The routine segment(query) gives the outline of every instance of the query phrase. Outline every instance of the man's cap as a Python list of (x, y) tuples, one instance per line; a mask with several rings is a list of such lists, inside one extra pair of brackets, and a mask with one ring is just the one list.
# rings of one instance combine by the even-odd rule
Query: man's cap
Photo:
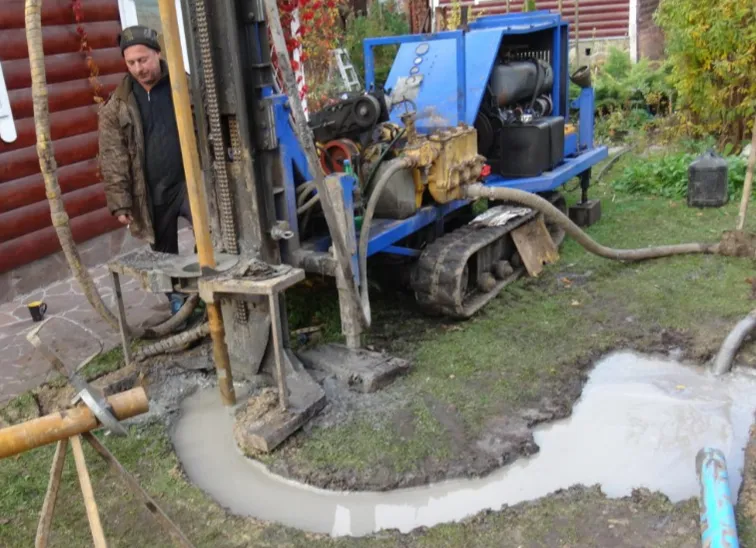
[(144, 45), (160, 53), (161, 49), (158, 39), (158, 33), (153, 29), (140, 25), (136, 25), (124, 29), (118, 36), (117, 41), (123, 55), (124, 51), (129, 47), (136, 45)]

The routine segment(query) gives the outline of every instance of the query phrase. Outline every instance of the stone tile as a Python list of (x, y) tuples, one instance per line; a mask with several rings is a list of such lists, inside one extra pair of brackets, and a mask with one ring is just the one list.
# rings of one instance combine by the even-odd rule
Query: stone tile
[[(15, 396), (44, 382), (51, 370), (51, 366), (26, 339), (26, 334), (38, 325), (31, 320), (26, 304), (31, 300), (44, 300), (48, 305), (48, 317), (59, 317), (72, 320), (91, 330), (103, 342), (105, 352), (120, 343), (119, 334), (105, 323), (88, 303), (76, 281), (69, 278), (35, 290), (10, 302), (0, 304), (0, 357), (0, 403), (7, 401)], [(135, 280), (122, 277), (121, 282), (128, 323), (134, 326), (157, 322), (168, 317), (170, 310), (165, 296), (151, 294), (143, 290)], [(69, 365), (76, 365), (77, 355), (87, 355), (92, 352), (82, 350), (83, 343), (74, 336), (58, 336), (59, 343), (53, 343), (42, 335), (47, 344), (60, 344), (58, 350)], [(103, 264), (90, 270), (103, 300), (115, 312), (111, 279), (107, 269)], [(183, 253), (191, 253), (195, 242), (190, 230), (183, 230), (180, 239)], [(129, 244), (129, 239), (125, 237), (122, 246)]]

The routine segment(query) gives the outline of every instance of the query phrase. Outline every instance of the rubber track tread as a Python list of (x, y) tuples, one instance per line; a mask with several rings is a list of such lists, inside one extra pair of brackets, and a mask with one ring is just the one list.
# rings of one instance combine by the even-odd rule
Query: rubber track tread
[[(516, 269), (512, 275), (503, 280), (499, 280), (492, 290), (484, 293), (479, 288), (467, 295), (462, 285), (464, 269), (474, 254), (506, 236), (511, 231), (535, 218), (538, 212), (533, 212), (527, 215), (514, 219), (500, 227), (481, 227), (468, 224), (442, 236), (426, 247), (419, 259), (412, 276), (411, 284), (419, 304), (429, 312), (462, 319), (469, 318), (497, 295), (505, 286), (514, 281), (525, 271), (521, 268)], [(553, 203), (557, 202), (562, 196), (557, 192), (547, 198)], [(518, 207), (517, 203), (511, 206)]]

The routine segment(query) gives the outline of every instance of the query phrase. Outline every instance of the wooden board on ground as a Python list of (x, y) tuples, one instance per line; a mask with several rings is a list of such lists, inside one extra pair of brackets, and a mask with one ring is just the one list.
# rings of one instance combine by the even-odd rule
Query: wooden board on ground
[(542, 272), (544, 264), (550, 264), (556, 262), (559, 258), (558, 251), (546, 227), (543, 216), (539, 214), (535, 219), (513, 230), (511, 234), (521, 258), (522, 262), (530, 276), (536, 277)]

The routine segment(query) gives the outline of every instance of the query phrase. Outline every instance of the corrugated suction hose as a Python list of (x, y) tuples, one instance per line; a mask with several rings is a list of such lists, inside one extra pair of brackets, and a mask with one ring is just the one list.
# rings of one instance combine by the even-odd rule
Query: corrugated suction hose
[(465, 197), (473, 199), (482, 198), (511, 202), (515, 202), (541, 212), (547, 220), (559, 226), (587, 251), (604, 258), (621, 261), (635, 261), (687, 254), (719, 254), (720, 243), (692, 243), (660, 246), (635, 249), (616, 249), (607, 247), (595, 241), (582, 230), (563, 213), (546, 200), (535, 194), (528, 192), (509, 188), (495, 187), (488, 187), (478, 183), (464, 187)]

